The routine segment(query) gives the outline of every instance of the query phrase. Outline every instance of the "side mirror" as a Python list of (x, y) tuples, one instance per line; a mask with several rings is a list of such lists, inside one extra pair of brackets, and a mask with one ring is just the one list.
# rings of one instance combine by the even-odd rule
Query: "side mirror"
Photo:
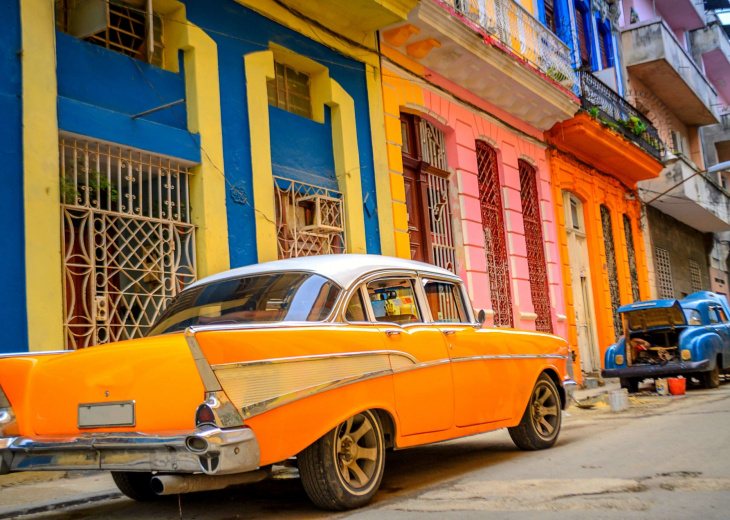
[(478, 314), (477, 319), (478, 323), (481, 325), (483, 324), (486, 319), (486, 313), (484, 309), (481, 309)]

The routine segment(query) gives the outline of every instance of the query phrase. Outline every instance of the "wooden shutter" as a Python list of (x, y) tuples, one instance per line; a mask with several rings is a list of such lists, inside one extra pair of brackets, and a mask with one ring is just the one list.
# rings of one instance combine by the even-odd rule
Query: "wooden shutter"
[(556, 32), (556, 25), (554, 7), (554, 0), (544, 0), (544, 4), (546, 23), (547, 26), (551, 31)]
[(581, 61), (583, 65), (590, 65), (591, 61), (590, 56), (590, 46), (588, 40), (588, 35), (586, 32), (585, 23), (585, 17), (582, 11), (578, 9), (575, 10), (575, 15), (578, 37), (579, 48)]
[(599, 31), (599, 36), (600, 56), (602, 65), (602, 69), (606, 69), (606, 68), (610, 67), (609, 52), (608, 46), (606, 45), (607, 35)]

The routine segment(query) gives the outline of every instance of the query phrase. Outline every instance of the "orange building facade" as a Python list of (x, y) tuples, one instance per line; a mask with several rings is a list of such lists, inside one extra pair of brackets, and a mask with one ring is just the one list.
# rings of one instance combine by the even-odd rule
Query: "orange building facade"
[(572, 119), (558, 124), (547, 133), (549, 166), (551, 171), (559, 250), (566, 308), (568, 340), (574, 352), (574, 373), (577, 380), (583, 375), (600, 373), (605, 350), (622, 334), (622, 322), (616, 311), (618, 306), (650, 298), (649, 273), (644, 238), (646, 232), (641, 204), (637, 194), (637, 181), (658, 177), (662, 167), (659, 160), (631, 141), (585, 113), (581, 113)]

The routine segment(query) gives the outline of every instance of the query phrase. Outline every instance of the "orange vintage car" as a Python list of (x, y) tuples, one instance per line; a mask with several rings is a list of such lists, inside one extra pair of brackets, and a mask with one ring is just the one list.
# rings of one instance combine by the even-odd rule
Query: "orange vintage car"
[(402, 449), (507, 427), (517, 447), (529, 450), (548, 448), (557, 441), (568, 385), (576, 384), (566, 375), (567, 343), (559, 337), (535, 332), (483, 327), (473, 312), (461, 280), (451, 272), (425, 263), (371, 255), (334, 255), (277, 261), (231, 270), (197, 282), (172, 300), (145, 338), (71, 352), (37, 353), (0, 357), (0, 474), (28, 470), (109, 470), (123, 494), (143, 501), (164, 494), (216, 489), (265, 477), (275, 463), (296, 463), (306, 492), (316, 505), (330, 510), (364, 506), (376, 493), (383, 475), (386, 449)]

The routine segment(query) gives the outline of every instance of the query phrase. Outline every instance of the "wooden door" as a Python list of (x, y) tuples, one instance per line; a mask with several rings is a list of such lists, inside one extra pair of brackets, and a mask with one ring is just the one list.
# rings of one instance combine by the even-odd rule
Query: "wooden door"
[(419, 185), (417, 181), (416, 172), (412, 169), (404, 166), (404, 177), (406, 204), (408, 219), (408, 230), (410, 238), (411, 259), (426, 262), (428, 261), (425, 252), (425, 246), (423, 220), (422, 197), (419, 196)]

